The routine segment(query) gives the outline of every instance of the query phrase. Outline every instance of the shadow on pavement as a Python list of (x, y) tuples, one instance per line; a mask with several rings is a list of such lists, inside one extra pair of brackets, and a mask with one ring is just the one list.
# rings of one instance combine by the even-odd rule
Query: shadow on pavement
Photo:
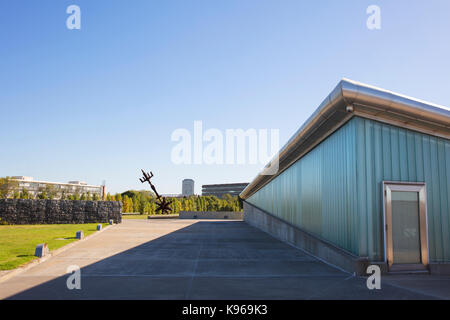
[[(334, 268), (295, 248), (288, 245), (241, 221), (200, 221), (133, 248), (81, 268), (81, 290), (69, 290), (66, 285), (69, 274), (46, 282), (12, 296), (8, 299), (209, 299), (213, 300), (262, 299), (278, 300), (295, 299), (427, 299), (431, 297), (389, 285), (383, 285), (381, 290), (368, 290), (365, 279), (355, 277)], [(67, 265), (75, 264), (73, 260), (67, 261)], [(149, 225), (143, 224), (143, 233)]]

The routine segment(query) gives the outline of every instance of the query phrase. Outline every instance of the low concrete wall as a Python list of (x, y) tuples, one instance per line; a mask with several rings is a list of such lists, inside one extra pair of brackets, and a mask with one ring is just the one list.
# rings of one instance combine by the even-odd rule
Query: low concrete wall
[(116, 223), (121, 223), (122, 218), (121, 213), (122, 203), (109, 201), (83, 201), (61, 200), (41, 200), (19, 199), (0, 199), (0, 220), (9, 224), (76, 224), (104, 222), (105, 223), (112, 219)]
[[(383, 262), (379, 262), (369, 261), (368, 258), (356, 256), (332, 244), (294, 226), (280, 219), (269, 213), (244, 201), (244, 219), (247, 223), (264, 231), (279, 239), (289, 243), (328, 263), (336, 266), (346, 271), (363, 276), (367, 276), (366, 270), (369, 265), (376, 265), (380, 267), (382, 274), (389, 273), (387, 263)], [(450, 263), (446, 262), (438, 263), (431, 262), (429, 265), (429, 273), (435, 275), (450, 275)]]
[(202, 212), (184, 211), (180, 211), (179, 215), (179, 219), (223, 219), (238, 220), (242, 220), (243, 218), (243, 212), (230, 212), (226, 211), (222, 212), (218, 211), (212, 212)]
[(436, 263), (433, 262), (429, 264), (430, 273), (432, 274), (439, 275), (450, 275), (450, 262), (446, 262)]
[(150, 215), (146, 218), (150, 220), (167, 219), (177, 219), (179, 218), (179, 214), (168, 214), (166, 215)]
[(366, 272), (369, 262), (367, 258), (361, 258), (350, 253), (330, 243), (320, 239), (264, 211), (244, 201), (244, 219), (247, 223), (264, 231), (281, 240), (291, 244), (332, 265), (351, 273), (355, 273), (358, 275), (367, 275)]

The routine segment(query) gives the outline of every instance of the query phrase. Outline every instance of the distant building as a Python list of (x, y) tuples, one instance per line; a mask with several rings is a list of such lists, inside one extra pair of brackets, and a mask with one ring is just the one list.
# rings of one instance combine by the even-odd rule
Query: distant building
[(161, 194), (162, 197), (169, 198), (182, 198), (185, 197), (181, 194)]
[(232, 196), (237, 196), (246, 188), (249, 183), (233, 183), (229, 184), (220, 184), (206, 185), (202, 185), (202, 195), (205, 196), (212, 195), (221, 198), (226, 194), (230, 194)]
[(88, 193), (92, 196), (95, 194), (99, 196), (101, 200), (105, 198), (106, 192), (106, 188), (104, 185), (100, 186), (94, 185), (89, 185), (85, 182), (81, 181), (70, 181), (67, 183), (60, 183), (56, 182), (42, 181), (34, 180), (33, 177), (19, 176), (14, 176), (10, 179), (18, 182), (18, 186), (20, 190), (26, 189), (34, 198), (41, 192), (51, 189), (57, 194), (55, 198), (60, 198), (63, 193), (67, 196), (68, 195), (79, 194), (88, 194)]
[(190, 179), (184, 179), (182, 182), (182, 196), (189, 196), (194, 195), (194, 180)]

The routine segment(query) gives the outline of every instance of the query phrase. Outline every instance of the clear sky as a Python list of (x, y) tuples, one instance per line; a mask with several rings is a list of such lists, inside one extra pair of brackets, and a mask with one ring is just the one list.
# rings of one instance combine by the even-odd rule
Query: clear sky
[[(205, 129), (279, 129), (281, 146), (295, 132), (343, 77), (359, 81), (450, 107), (450, 1), (370, 0), (321, 1), (281, 0), (181, 0), (113, 0), (1, 0), (0, 5), (0, 147), (0, 176), (23, 175), (53, 181), (83, 180), (92, 184), (100, 184), (104, 179), (110, 192), (144, 188), (138, 181), (141, 168), (154, 171), (155, 183), (161, 193), (180, 193), (182, 178), (193, 178), (196, 183), (196, 192), (201, 192), (201, 183), (250, 182), (260, 169), (257, 165), (176, 165), (171, 162), (172, 132), (180, 127), (193, 131), (194, 120), (201, 120)], [(81, 30), (68, 30), (66, 9), (71, 3), (81, 7)], [(368, 30), (366, 8), (373, 3), (381, 8), (381, 30)]]

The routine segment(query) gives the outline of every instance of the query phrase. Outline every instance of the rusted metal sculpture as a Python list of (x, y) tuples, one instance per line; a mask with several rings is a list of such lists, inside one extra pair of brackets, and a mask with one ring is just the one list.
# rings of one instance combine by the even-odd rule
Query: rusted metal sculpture
[(148, 173), (146, 173), (142, 168), (141, 170), (143, 174), (143, 178), (140, 178), (141, 183), (149, 182), (151, 188), (155, 194), (156, 196), (156, 203), (158, 207), (155, 212), (157, 212), (161, 211), (162, 214), (168, 214), (173, 210), (170, 208), (170, 204), (174, 201), (167, 201), (165, 197), (159, 195), (154, 185), (152, 184), (151, 179), (154, 176), (152, 172)]

